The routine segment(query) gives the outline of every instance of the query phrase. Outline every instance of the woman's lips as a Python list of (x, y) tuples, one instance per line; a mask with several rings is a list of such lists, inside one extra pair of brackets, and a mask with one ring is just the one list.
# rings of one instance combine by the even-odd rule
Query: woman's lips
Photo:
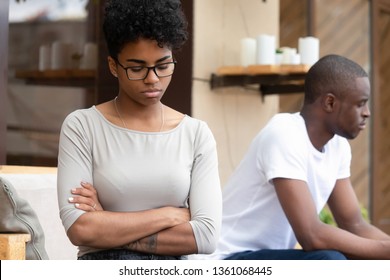
[(162, 91), (157, 89), (153, 89), (151, 90), (143, 91), (143, 94), (147, 96), (146, 97), (150, 98), (154, 98), (160, 96), (161, 92)]

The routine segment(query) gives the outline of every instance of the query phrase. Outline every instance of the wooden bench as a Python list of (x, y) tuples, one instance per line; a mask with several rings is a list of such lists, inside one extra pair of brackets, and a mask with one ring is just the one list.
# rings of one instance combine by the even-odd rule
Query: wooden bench
[[(77, 259), (77, 247), (72, 244), (67, 236), (59, 216), (59, 208), (57, 198), (57, 188), (56, 184), (57, 172), (57, 167), (31, 166), (7, 165), (0, 165), (0, 176), (12, 183), (19, 196), (27, 200), (36, 213), (45, 235), (45, 246), (49, 259), (54, 260), (73, 260)], [(11, 232), (3, 231), (0, 234), (7, 234)]]
[(0, 260), (24, 260), (26, 256), (26, 243), (31, 240), (30, 234), (8, 233), (0, 233)]
[(53, 174), (57, 172), (57, 168), (55, 167), (46, 167), (28, 166), (8, 165), (0, 165), (0, 175), (3, 174)]

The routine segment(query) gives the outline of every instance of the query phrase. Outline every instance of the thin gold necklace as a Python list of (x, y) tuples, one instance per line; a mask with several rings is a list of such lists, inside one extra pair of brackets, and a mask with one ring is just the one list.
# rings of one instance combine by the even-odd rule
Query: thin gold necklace
[[(121, 115), (117, 106), (117, 100), (118, 96), (117, 95), (114, 99), (114, 104), (116, 112), (123, 125), (127, 130), (128, 128), (124, 120)], [(164, 104), (160, 103), (161, 104), (160, 109), (161, 107), (161, 125), (159, 131), (160, 132), (161, 132), (165, 124), (165, 118), (164, 114), (163, 105)]]

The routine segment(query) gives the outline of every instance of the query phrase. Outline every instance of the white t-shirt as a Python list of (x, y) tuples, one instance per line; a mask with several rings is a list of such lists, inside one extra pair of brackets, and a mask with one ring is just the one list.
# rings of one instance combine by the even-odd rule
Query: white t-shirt
[(271, 179), (281, 177), (302, 180), (306, 182), (309, 188), (318, 212), (324, 207), (333, 189), (337, 179), (346, 178), (350, 176), (351, 149), (347, 140), (336, 135), (324, 146), (323, 152), (316, 151), (309, 139), (304, 121), (299, 113), (284, 113), (275, 115), (260, 133), (255, 137), (247, 153), (229, 180), (223, 191), (223, 217), (221, 235), (216, 252), (209, 256), (199, 256), (203, 258), (222, 259), (234, 253), (264, 249), (292, 249), (296, 244), (297, 240), (279, 202)]
[[(78, 110), (70, 114), (63, 123), (60, 138), (58, 165), (58, 198), (61, 218), (66, 231), (84, 212), (75, 208), (68, 200), (71, 195), (71, 189), (80, 186), (81, 181), (89, 182), (93, 184), (99, 195), (99, 199), (104, 209), (108, 211), (139, 211), (167, 206), (186, 207), (190, 204), (191, 218), (190, 223), (193, 229), (199, 253), (209, 253), (214, 250), (219, 236), (221, 216), (221, 190), (218, 169), (218, 163), (215, 139), (206, 123), (186, 115), (177, 127), (169, 131), (157, 132), (142, 132), (126, 129), (110, 123), (94, 106), (88, 109)], [(84, 247), (79, 247), (79, 256), (98, 249)]]

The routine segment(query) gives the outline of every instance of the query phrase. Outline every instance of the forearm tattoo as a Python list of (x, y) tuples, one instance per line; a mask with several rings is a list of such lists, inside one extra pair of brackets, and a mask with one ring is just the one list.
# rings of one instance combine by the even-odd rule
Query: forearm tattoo
[(146, 248), (145, 249), (149, 251), (147, 252), (154, 253), (155, 253), (157, 249), (157, 234), (150, 235), (152, 236), (147, 237), (147, 241), (145, 245)]
[(124, 247), (129, 250), (147, 253), (156, 253), (157, 249), (157, 234), (153, 234), (140, 240), (135, 241), (130, 243), (126, 246)]
[(138, 251), (137, 249), (139, 241), (138, 240), (133, 242), (132, 242), (125, 246), (126, 249), (133, 251)]

